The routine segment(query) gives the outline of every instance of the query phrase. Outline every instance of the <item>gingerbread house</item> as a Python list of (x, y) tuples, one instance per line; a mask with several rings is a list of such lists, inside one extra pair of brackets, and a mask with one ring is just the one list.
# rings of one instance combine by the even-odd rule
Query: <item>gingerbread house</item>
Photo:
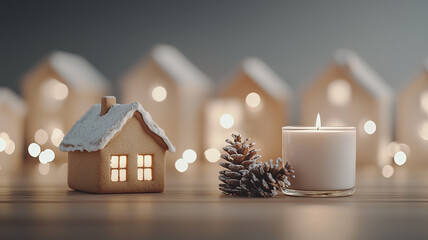
[(60, 145), (60, 150), (68, 153), (68, 184), (70, 188), (81, 191), (93, 193), (117, 193), (140, 192), (160, 192), (164, 191), (165, 173), (165, 154), (166, 150), (174, 152), (175, 148), (171, 143), (165, 133), (152, 119), (149, 113), (137, 102), (129, 104), (116, 104), (116, 97), (103, 97), (101, 103), (93, 106), (88, 111), (71, 129), (66, 135)]
[[(26, 138), (27, 145), (33, 144), (33, 148), (41, 147), (41, 155), (30, 153), (29, 158), (39, 158), (41, 163), (46, 165), (55, 159), (54, 165), (64, 164), (66, 160), (66, 155), (57, 149), (64, 135), (83, 114), (94, 104), (98, 102), (100, 98), (108, 93), (109, 89), (108, 81), (84, 58), (78, 55), (61, 51), (54, 51), (24, 76), (22, 84), (22, 93), (25, 100), (28, 104), (28, 118), (26, 122)], [(37, 162), (31, 159), (29, 162)], [(47, 169), (45, 165), (41, 167)]]
[(337, 50), (334, 56), (334, 61), (322, 75), (312, 84), (307, 88), (303, 95), (301, 111), (301, 122), (305, 125), (314, 125), (314, 120), (318, 113), (322, 115), (324, 125), (329, 126), (355, 126), (357, 129), (357, 166), (372, 165), (381, 167), (390, 163), (391, 159), (387, 154), (386, 148), (391, 139), (392, 99), (392, 91), (380, 76), (376, 73), (355, 53), (349, 50)]
[(204, 74), (194, 65), (179, 51), (174, 47), (164, 44), (154, 46), (148, 56), (138, 63), (126, 73), (122, 79), (122, 93), (123, 101), (127, 103), (137, 101), (144, 103), (145, 108), (150, 112), (153, 117), (165, 130), (176, 144), (177, 149), (177, 153), (166, 157), (176, 160), (181, 157), (184, 151), (192, 152), (193, 155), (202, 153), (202, 137), (203, 119), (202, 121), (203, 104), (209, 96), (213, 85), (210, 79)]
[(417, 168), (422, 167), (428, 167), (428, 88), (428, 61), (427, 59), (423, 70), (417, 78), (401, 91), (397, 102), (396, 119), (396, 135), (397, 141), (408, 146), (409, 150), (407, 158), (406, 166)]
[(221, 83), (215, 99), (208, 104), (206, 110), (207, 121), (205, 143), (207, 149), (216, 148), (213, 144), (217, 142), (222, 143), (233, 132), (238, 132), (250, 137), (257, 145), (261, 149), (260, 153), (264, 159), (275, 159), (281, 155), (281, 127), (287, 124), (289, 120), (289, 112), (291, 96), (291, 90), (284, 80), (279, 77), (267, 64), (260, 59), (256, 58), (246, 58), (242, 63), (237, 73), (222, 84)]
[(26, 112), (26, 105), (22, 99), (11, 90), (7, 88), (1, 87), (0, 90), (0, 176), (10, 176), (19, 172), (22, 163), (24, 142), (24, 124)]

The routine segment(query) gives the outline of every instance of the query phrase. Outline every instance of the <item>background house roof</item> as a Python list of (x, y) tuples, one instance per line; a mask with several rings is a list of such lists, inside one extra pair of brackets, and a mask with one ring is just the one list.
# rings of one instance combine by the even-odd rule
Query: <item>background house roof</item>
[(268, 65), (259, 58), (251, 57), (252, 58), (247, 58), (243, 61), (242, 66), (242, 71), (252, 78), (253, 80), (269, 94), (276, 98), (281, 99), (288, 99), (291, 94), (290, 88), (283, 79), (278, 76)]
[(16, 112), (19, 116), (24, 116), (26, 113), (27, 108), (25, 102), (16, 94), (11, 90), (7, 88), (3, 87), (0, 87), (0, 106), (4, 105), (9, 107), (12, 111)]
[(55, 51), (49, 55), (48, 59), (49, 63), (54, 70), (64, 79), (69, 86), (80, 91), (108, 91), (109, 87), (109, 82), (91, 63), (81, 56), (79, 55), (62, 51)]
[(334, 61), (339, 65), (348, 68), (351, 73), (352, 77), (375, 98), (386, 98), (390, 99), (392, 96), (392, 91), (390, 87), (385, 83), (383, 79), (360, 58), (358, 54), (350, 50), (341, 49), (335, 51), (334, 57)]
[(425, 62), (425, 71), (427, 71), (428, 73), (428, 59), (426, 59)]
[(209, 86), (213, 84), (210, 79), (201, 71), (187, 58), (182, 54), (179, 50), (172, 46), (164, 44), (160, 44), (155, 46), (152, 50), (151, 55), (156, 63), (174, 80), (179, 84), (195, 85), (205, 85)]
[(140, 112), (145, 123), (151, 131), (163, 139), (170, 152), (175, 152), (175, 148), (170, 141), (163, 130), (153, 121), (151, 115), (137, 102), (129, 104), (114, 104), (105, 115), (100, 116), (100, 104), (97, 104), (91, 107), (85, 115), (79, 120), (75, 124), (66, 135), (60, 145), (60, 150), (65, 152), (76, 151), (86, 151), (90, 152), (99, 150), (104, 148), (116, 133), (120, 131), (127, 121), (127, 120), (131, 118), (136, 111)]

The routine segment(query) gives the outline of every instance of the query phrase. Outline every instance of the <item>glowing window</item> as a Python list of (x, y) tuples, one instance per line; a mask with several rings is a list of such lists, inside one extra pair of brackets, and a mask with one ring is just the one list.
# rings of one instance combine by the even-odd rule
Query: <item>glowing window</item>
[(140, 181), (149, 181), (153, 180), (152, 172), (153, 160), (153, 155), (151, 154), (138, 154), (137, 157), (137, 179)]
[(328, 85), (327, 90), (327, 98), (330, 103), (335, 106), (343, 106), (347, 105), (350, 101), (352, 92), (350, 84), (346, 81), (342, 79), (337, 79), (339, 80), (335, 80)]
[(112, 182), (116, 182), (121, 181), (121, 182), (126, 181), (127, 169), (127, 156), (125, 155), (112, 155), (110, 160), (111, 176), (111, 180)]

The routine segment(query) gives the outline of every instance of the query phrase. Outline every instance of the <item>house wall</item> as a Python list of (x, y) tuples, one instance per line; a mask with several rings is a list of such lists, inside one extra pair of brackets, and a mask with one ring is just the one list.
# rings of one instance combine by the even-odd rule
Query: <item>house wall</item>
[(100, 164), (103, 159), (102, 159), (100, 151), (92, 152), (85, 152), (76, 151), (74, 152), (68, 152), (68, 172), (67, 179), (69, 187), (75, 190), (94, 193), (101, 193), (102, 189), (100, 186)]
[(402, 91), (397, 101), (396, 132), (397, 141), (408, 145), (410, 149), (410, 153), (406, 162), (405, 167), (415, 168), (420, 167), (428, 167), (428, 141), (422, 139), (418, 133), (420, 124), (424, 121), (428, 121), (428, 113), (422, 111), (420, 105), (420, 96), (424, 91), (428, 91), (428, 72), (423, 72), (420, 76)]
[[(243, 132), (241, 132), (244, 138), (249, 137), (256, 143), (256, 148), (262, 149), (258, 152), (261, 154), (264, 161), (281, 157), (282, 147), (282, 137), (281, 128), (287, 124), (288, 118), (288, 114), (287, 103), (284, 101), (280, 101), (273, 97), (265, 91), (246, 74), (241, 71), (230, 83), (221, 90), (218, 95), (220, 98), (235, 99), (242, 103), (243, 111), (243, 123), (239, 125), (242, 126)], [(246, 103), (246, 96), (251, 92), (255, 92), (259, 94), (261, 99), (261, 105), (256, 108), (250, 108)], [(235, 127), (232, 127), (229, 134), (223, 138), (225, 139), (230, 137), (230, 133), (234, 132)]]
[[(143, 129), (141, 121), (134, 114), (134, 117), (130, 118), (119, 133), (117, 133), (106, 147), (100, 151), (101, 155), (100, 167), (99, 169), (100, 177), (99, 181), (100, 192), (105, 193), (147, 192), (161, 192), (164, 190), (165, 174), (165, 150)], [(124, 182), (112, 182), (110, 179), (110, 155), (128, 155), (127, 168), (127, 180)], [(152, 173), (153, 181), (139, 181), (137, 178), (137, 154), (154, 154)]]
[[(386, 145), (390, 140), (390, 120), (384, 116), (390, 113), (390, 107), (388, 103), (371, 95), (358, 83), (352, 78), (349, 70), (335, 64), (333, 64), (322, 76), (307, 89), (303, 95), (301, 114), (302, 125), (314, 126), (317, 113), (320, 113), (323, 126), (355, 126), (357, 131), (356, 133), (357, 139), (357, 166), (374, 165), (384, 165), (388, 163), (386, 157)], [(351, 87), (351, 98), (348, 104), (344, 106), (334, 106), (328, 101), (327, 94), (328, 84), (337, 79), (342, 79), (348, 82)], [(369, 135), (364, 132), (364, 123), (368, 120), (373, 120), (376, 124), (377, 128), (375, 134)]]

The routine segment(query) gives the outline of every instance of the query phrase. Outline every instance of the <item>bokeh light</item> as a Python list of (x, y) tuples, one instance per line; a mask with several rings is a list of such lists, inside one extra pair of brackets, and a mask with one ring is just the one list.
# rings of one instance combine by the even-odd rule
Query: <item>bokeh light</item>
[(401, 166), (402, 165), (407, 161), (407, 157), (406, 153), (402, 151), (397, 151), (399, 152), (395, 153), (394, 157), (394, 161), (397, 165)]
[(188, 168), (188, 162), (182, 158), (178, 159), (175, 163), (175, 166), (176, 170), (182, 173), (185, 172)]
[(261, 101), (260, 95), (254, 92), (249, 93), (246, 97), (246, 103), (249, 107), (254, 108), (258, 107), (260, 105)]
[(226, 129), (231, 129), (229, 128), (233, 127), (234, 123), (234, 119), (232, 115), (228, 114), (223, 114), (220, 118), (220, 123), (221, 127), (225, 128)]
[(44, 163), (39, 163), (38, 166), (38, 170), (41, 175), (47, 175), (49, 173), (50, 167), (49, 163), (43, 164)]
[(364, 127), (364, 131), (368, 134), (370, 135), (375, 133), (376, 129), (376, 125), (374, 121), (370, 120), (369, 120), (365, 122)]
[(54, 128), (54, 129), (52, 133), (51, 140), (54, 146), (59, 147), (60, 144), (64, 137), (64, 134), (62, 130), (57, 128)]
[(3, 152), (5, 150), (6, 146), (6, 142), (1, 136), (0, 139), (0, 152)]
[(34, 138), (35, 142), (39, 144), (40, 145), (44, 145), (48, 140), (48, 133), (43, 129), (38, 129), (35, 133)]
[(330, 103), (335, 106), (343, 106), (347, 105), (350, 101), (351, 97), (351, 88), (350, 84), (346, 81), (342, 79), (338, 79), (333, 81), (328, 85), (327, 90), (327, 98)]
[(161, 86), (157, 86), (159, 87), (155, 87), (152, 91), (152, 97), (155, 101), (160, 102), (164, 101), (165, 100), (167, 96), (167, 92), (165, 88)]
[(68, 87), (63, 83), (54, 78), (46, 80), (43, 84), (42, 83), (41, 90), (46, 97), (49, 98), (59, 101), (65, 100), (68, 97), (69, 91)]
[(6, 147), (4, 151), (4, 152), (9, 155), (13, 154), (15, 150), (15, 145), (14, 141), (13, 141), (9, 139), (9, 141), (8, 139), (6, 143)]
[(39, 156), (39, 159), (40, 163), (46, 164), (47, 163), (52, 162), (55, 158), (55, 154), (51, 149), (47, 149), (43, 151), (42, 151)]
[(418, 131), (419, 136), (423, 139), (423, 140), (428, 141), (428, 120), (426, 120), (420, 124)]
[(221, 154), (218, 149), (212, 148), (207, 149), (204, 153), (205, 157), (208, 161), (212, 163), (217, 162), (220, 158)]
[(36, 143), (31, 143), (28, 147), (28, 152), (30, 155), (30, 156), (34, 157), (38, 157), (41, 151), (41, 150), (40, 146)]
[(182, 155), (183, 158), (186, 162), (191, 163), (195, 162), (197, 158), (197, 153), (192, 149), (188, 149), (184, 151)]
[(385, 165), (382, 169), (382, 174), (385, 178), (389, 178), (393, 176), (392, 175), (394, 174), (394, 168), (390, 165)]
[(428, 90), (427, 90), (423, 92), (422, 92), (420, 96), (420, 106), (422, 111), (428, 113)]

